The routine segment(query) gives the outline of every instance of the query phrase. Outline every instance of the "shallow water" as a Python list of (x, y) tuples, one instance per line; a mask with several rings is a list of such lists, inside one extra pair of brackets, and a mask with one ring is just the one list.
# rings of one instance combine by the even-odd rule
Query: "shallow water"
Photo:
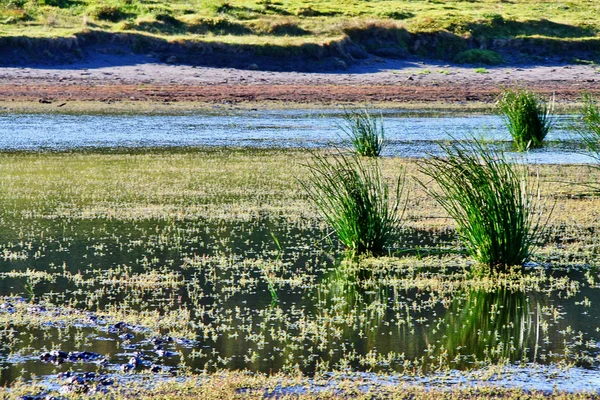
[[(128, 116), (70, 115), (16, 115), (10, 114), (0, 115), (0, 150), (72, 149), (77, 148), (104, 147), (234, 146), (249, 147), (326, 147), (333, 143), (339, 146), (343, 142), (339, 125), (344, 122), (338, 112), (285, 110), (281, 111), (254, 111), (174, 116), (152, 116), (144, 115)], [(406, 157), (422, 157), (429, 153), (434, 154), (439, 152), (439, 143), (452, 139), (463, 140), (475, 136), (498, 142), (505, 150), (510, 150), (510, 137), (499, 116), (459, 116), (417, 117), (388, 112), (384, 117), (388, 142), (385, 154)], [(592, 161), (571, 130), (576, 120), (571, 116), (558, 116), (555, 129), (546, 138), (548, 145), (544, 148), (531, 151), (525, 158), (532, 163), (588, 163)]]
[[(1, 235), (5, 257), (0, 260), (0, 296), (13, 296), (0, 307), (0, 313), (9, 317), (20, 304), (51, 302), (59, 308), (29, 307), (25, 314), (46, 321), (36, 329), (18, 330), (10, 339), (5, 329), (0, 346), (0, 385), (31, 376), (51, 376), (71, 370), (117, 373), (135, 353), (147, 364), (137, 368), (143, 371), (156, 364), (166, 373), (183, 369), (197, 371), (225, 368), (271, 372), (299, 369), (308, 374), (330, 368), (352, 372), (435, 371), (439, 369), (472, 370), (500, 363), (547, 365), (569, 363), (596, 371), (600, 366), (600, 308), (593, 306), (600, 293), (595, 271), (530, 269), (526, 275), (549, 277), (540, 289), (534, 291), (465, 289), (443, 292), (402, 288), (396, 281), (413, 272), (391, 269), (366, 286), (338, 269), (342, 256), (335, 241), (328, 245), (322, 241), (329, 233), (318, 228), (266, 220), (245, 222), (175, 221), (146, 220), (133, 222), (96, 219), (75, 222), (59, 218), (51, 220), (22, 220), (17, 224), (5, 223)], [(155, 335), (144, 327), (128, 325), (120, 329), (93, 314), (96, 310), (128, 310), (133, 313), (190, 311), (192, 339), (165, 344), (164, 349), (172, 354), (159, 356), (150, 339)], [(96, 360), (54, 364), (40, 360), (40, 353), (52, 350), (96, 352), (107, 359), (103, 366)], [(397, 242), (413, 248), (418, 244), (425, 250), (451, 246), (454, 240), (451, 236), (432, 238), (421, 232), (404, 232)], [(421, 278), (449, 276), (462, 268), (446, 261), (435, 266), (416, 267)], [(69, 324), (60, 319), (61, 307), (85, 311)], [(277, 302), (271, 298), (265, 271), (273, 272)], [(29, 269), (48, 274), (26, 274)]]
[[(119, 375), (132, 357), (141, 359), (135, 370), (148, 372), (153, 366), (163, 373), (241, 368), (268, 373), (299, 370), (308, 374), (334, 370), (358, 374), (374, 372), (421, 372), (427, 375), (414, 383), (436, 386), (453, 382), (478, 384), (478, 371), (505, 364), (516, 371), (519, 381), (501, 380), (500, 385), (546, 390), (565, 364), (575, 365), (572, 376), (582, 384), (558, 385), (565, 390), (594, 387), (600, 367), (600, 309), (595, 302), (600, 296), (597, 251), (571, 255), (569, 259), (529, 265), (523, 280), (540, 281), (522, 290), (462, 286), (465, 258), (436, 259), (435, 254), (456, 252), (457, 240), (450, 231), (403, 231), (390, 251), (398, 256), (373, 275), (368, 271), (352, 272), (340, 267), (349, 264), (330, 231), (309, 221), (292, 222), (260, 217), (242, 221), (140, 219), (71, 218), (54, 215), (35, 218), (14, 208), (11, 202), (0, 215), (0, 349), (0, 385), (35, 376), (50, 378), (61, 372), (74, 371)], [(339, 114), (290, 111), (186, 116), (126, 116), (0, 115), (0, 150), (24, 150), (127, 147), (235, 146), (250, 147), (314, 147), (340, 143)], [(391, 114), (386, 117), (389, 146), (386, 153), (417, 158), (436, 151), (438, 144), (450, 138), (466, 139), (475, 131), (507, 150), (510, 146), (501, 120), (494, 116), (418, 118)], [(547, 147), (527, 154), (528, 162), (567, 163), (590, 162), (579, 143), (571, 138), (572, 117), (561, 117)], [(56, 350), (87, 351), (99, 355), (89, 359), (54, 363), (39, 359), (44, 352)], [(555, 231), (552, 244), (558, 249), (575, 238), (583, 243), (596, 233), (573, 227), (564, 239)], [(154, 332), (149, 325), (170, 315), (181, 316)], [(115, 324), (130, 315), (146, 317), (147, 324)], [(156, 348), (153, 336), (174, 338)], [(415, 287), (415, 282), (434, 281), (433, 287)], [(413, 256), (408, 264), (395, 264), (404, 255)]]

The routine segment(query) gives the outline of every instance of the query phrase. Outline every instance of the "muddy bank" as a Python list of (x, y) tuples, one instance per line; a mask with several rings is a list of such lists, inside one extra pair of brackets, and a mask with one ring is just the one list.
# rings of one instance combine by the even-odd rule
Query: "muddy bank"
[(555, 95), (558, 103), (576, 101), (583, 92), (600, 92), (600, 69), (594, 65), (575, 65), (561, 64), (555, 60), (547, 60), (544, 65), (519, 65), (483, 68), (414, 60), (396, 60), (372, 57), (344, 70), (336, 72), (282, 72), (194, 66), (163, 63), (149, 55), (120, 55), (98, 52), (84, 61), (51, 67), (35, 64), (0, 69), (0, 100), (4, 108), (12, 102), (32, 101), (51, 107), (74, 101), (96, 101), (105, 102), (128, 101), (228, 103), (275, 102), (314, 104), (324, 104), (372, 102), (421, 103), (435, 102), (460, 104), (466, 102), (492, 103), (502, 87), (529, 87), (544, 95)]

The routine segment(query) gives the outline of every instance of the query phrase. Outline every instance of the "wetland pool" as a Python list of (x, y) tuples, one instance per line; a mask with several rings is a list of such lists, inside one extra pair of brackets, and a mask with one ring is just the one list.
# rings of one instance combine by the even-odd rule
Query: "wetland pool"
[[(600, 391), (600, 252), (598, 198), (585, 193), (571, 197), (572, 186), (555, 186), (567, 178), (586, 183), (593, 174), (587, 165), (538, 165), (541, 196), (556, 202), (555, 215), (547, 227), (546, 241), (522, 271), (493, 278), (472, 274), (473, 261), (464, 254), (451, 222), (418, 185), (412, 185), (404, 224), (383, 258), (348, 259), (337, 239), (308, 202), (300, 182), (311, 154), (287, 147), (326, 146), (340, 138), (331, 126), (340, 121), (338, 114), (322, 117), (294, 111), (287, 117), (242, 115), (141, 117), (2, 115), (0, 138), (0, 183), (0, 387), (34, 379), (49, 389), (82, 391), (82, 387), (108, 387), (129, 380), (159, 381), (224, 370), (311, 377), (347, 376), (367, 386), (410, 384), (428, 388), (489, 385), (530, 390)], [(387, 155), (408, 155), (409, 160), (386, 156), (382, 162), (385, 176), (392, 179), (402, 165), (414, 175), (418, 158), (451, 136), (426, 130), (439, 123), (458, 139), (477, 126), (485, 125), (484, 135), (506, 147), (501, 121), (495, 117), (389, 118), (385, 119), (392, 144)], [(550, 146), (532, 155), (541, 164), (590, 162), (567, 129), (574, 119), (561, 117)], [(280, 394), (302, 393), (307, 387), (290, 387)], [(395, 137), (393, 131), (411, 132), (412, 137)]]
[[(319, 244), (329, 233), (322, 228), (265, 220), (233, 222), (143, 220), (133, 222), (98, 219), (75, 222), (56, 218), (3, 229), (4, 257), (0, 262), (0, 324), (3, 328), (0, 344), (0, 386), (35, 376), (55, 379), (59, 374), (94, 373), (120, 377), (135, 358), (134, 371), (166, 376), (176, 373), (234, 369), (266, 373), (299, 371), (310, 376), (334, 370), (349, 373), (400, 373), (402, 377), (417, 375), (416, 384), (449, 385), (453, 382), (477, 384), (477, 374), (469, 373), (502, 364), (518, 370), (519, 379), (495, 378), (501, 386), (546, 390), (549, 376), (556, 376), (551, 385), (567, 390), (595, 388), (600, 360), (600, 310), (594, 306), (600, 294), (598, 272), (575, 262), (571, 268), (548, 269), (532, 263), (521, 278), (503, 288), (467, 277), (465, 260), (458, 255), (388, 257), (356, 272), (335, 243)], [(396, 240), (409, 248), (420, 247), (423, 251), (448, 248), (455, 238), (411, 231)], [(52, 350), (65, 352), (63, 359), (47, 355)], [(581, 376), (582, 382), (575, 386), (570, 376)], [(278, 299), (272, 297), (270, 284)]]
[[(343, 123), (342, 114), (331, 111), (280, 110), (240, 111), (228, 113), (210, 113), (191, 115), (127, 115), (113, 116), (101, 115), (27, 114), (20, 115), (6, 114), (0, 115), (0, 150), (61, 150), (79, 148), (207, 146), (310, 148), (344, 144), (339, 126)], [(490, 115), (421, 117), (399, 113), (384, 113), (387, 143), (384, 155), (402, 157), (421, 157), (439, 152), (438, 144), (448, 140), (467, 140), (474, 135), (496, 143), (510, 151), (510, 137), (500, 117)], [(546, 139), (546, 148), (531, 150), (526, 157), (528, 163), (588, 163), (592, 161), (573, 132), (576, 116), (556, 116), (556, 125)]]

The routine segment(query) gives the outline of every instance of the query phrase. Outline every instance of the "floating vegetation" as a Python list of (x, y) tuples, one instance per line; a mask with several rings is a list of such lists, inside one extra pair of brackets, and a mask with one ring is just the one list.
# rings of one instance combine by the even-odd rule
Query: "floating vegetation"
[[(296, 177), (309, 175), (313, 154), (284, 150), (197, 149), (157, 150), (150, 151), (122, 150), (111, 152), (89, 151), (0, 154), (0, 383), (2, 395), (10, 397), (45, 394), (75, 397), (84, 392), (113, 398), (187, 396), (191, 393), (215, 397), (280, 395), (335, 396), (345, 387), (349, 396), (383, 397), (408, 393), (427, 398), (422, 388), (474, 392), (448, 382), (472, 382), (481, 393), (493, 393), (480, 386), (486, 382), (510, 386), (508, 377), (530, 382), (530, 391), (548, 390), (549, 378), (576, 376), (580, 385), (567, 386), (568, 379), (558, 380), (560, 390), (588, 390), (590, 374), (600, 367), (600, 337), (595, 304), (600, 286), (596, 267), (600, 263), (599, 219), (600, 199), (559, 193), (551, 182), (567, 176), (580, 183), (589, 179), (585, 169), (575, 166), (539, 166), (540, 196), (555, 196), (557, 209), (546, 228), (547, 241), (520, 271), (507, 270), (490, 276), (470, 274), (474, 261), (457, 250), (457, 225), (423, 188), (406, 179), (406, 197), (389, 188), (389, 205), (407, 202), (401, 232), (385, 245), (391, 256), (347, 258), (341, 242), (314, 208)], [(396, 182), (400, 169), (423, 181), (427, 178), (413, 161), (393, 158), (362, 159), (366, 166), (377, 164), (381, 182)], [(493, 388), (494, 392), (514, 396), (522, 390)], [(320, 152), (331, 163), (332, 154)]]
[(543, 146), (544, 139), (551, 128), (554, 122), (551, 116), (554, 106), (554, 100), (550, 103), (540, 99), (533, 93), (526, 90), (519, 89), (515, 91), (505, 90), (498, 103), (499, 110), (512, 137), (517, 151), (525, 151), (531, 148), (539, 148)]
[(422, 162), (421, 172), (437, 183), (438, 187), (432, 187), (429, 182), (420, 181), (425, 188), (441, 205), (456, 222), (458, 233), (469, 254), (481, 263), (496, 271), (505, 271), (508, 267), (520, 265), (530, 256), (532, 246), (538, 241), (538, 236), (543, 226), (541, 222), (541, 203), (539, 192), (531, 192), (527, 169), (518, 165), (509, 163), (502, 153), (490, 149), (483, 142), (474, 139), (472, 143), (455, 143), (444, 147), (445, 157), (434, 156)]

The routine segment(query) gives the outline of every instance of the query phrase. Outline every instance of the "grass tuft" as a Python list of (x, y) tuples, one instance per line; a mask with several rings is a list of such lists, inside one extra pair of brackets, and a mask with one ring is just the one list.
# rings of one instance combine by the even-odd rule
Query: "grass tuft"
[[(584, 94), (583, 99), (582, 124), (577, 131), (579, 135), (591, 153), (591, 155), (596, 161), (600, 162), (600, 105), (592, 95), (588, 94)], [(584, 185), (588, 187), (596, 194), (600, 193), (600, 183), (595, 179)], [(600, 173), (600, 165), (594, 164), (589, 167)]]
[(368, 110), (364, 110), (360, 112), (348, 112), (344, 117), (345, 124), (341, 126), (342, 130), (350, 140), (356, 153), (362, 156), (369, 157), (379, 157), (384, 147), (385, 134), (382, 116), (372, 116)]
[(393, 233), (398, 229), (404, 209), (400, 209), (400, 200), (405, 180), (404, 170), (399, 174), (394, 191), (390, 193), (389, 185), (385, 182), (377, 159), (346, 155), (338, 151), (331, 156), (315, 153), (313, 163), (309, 166), (310, 174), (308, 180), (302, 182), (310, 200), (316, 205), (320, 212), (333, 228), (346, 248), (356, 254), (370, 253), (379, 255), (389, 243)]
[(554, 105), (553, 100), (549, 105), (548, 102), (539, 99), (534, 93), (520, 89), (516, 91), (505, 90), (501, 98), (498, 103), (499, 110), (512, 137), (515, 145), (518, 151), (525, 151), (531, 148), (539, 148), (543, 146), (543, 141), (552, 126), (554, 121), (551, 116)]
[(594, 158), (600, 161), (600, 104), (589, 94), (584, 94), (583, 99), (583, 108), (582, 117), (583, 127), (579, 131), (581, 137), (584, 141), (590, 151), (594, 154)]
[(529, 177), (526, 167), (508, 163), (502, 153), (491, 149), (479, 140), (467, 143), (456, 143), (442, 148), (446, 157), (434, 156), (423, 161), (419, 168), (426, 176), (433, 179), (440, 187), (436, 189), (421, 181), (423, 187), (450, 215), (456, 221), (458, 234), (464, 243), (469, 254), (495, 272), (505, 272), (508, 267), (520, 265), (529, 257), (531, 248), (537, 242), (541, 226), (541, 204), (538, 189), (537, 194), (529, 191)]
[(475, 64), (494, 65), (498, 65), (504, 62), (503, 58), (500, 54), (496, 52), (491, 50), (477, 49), (469, 49), (461, 52), (456, 55), (453, 61), (460, 64)]

